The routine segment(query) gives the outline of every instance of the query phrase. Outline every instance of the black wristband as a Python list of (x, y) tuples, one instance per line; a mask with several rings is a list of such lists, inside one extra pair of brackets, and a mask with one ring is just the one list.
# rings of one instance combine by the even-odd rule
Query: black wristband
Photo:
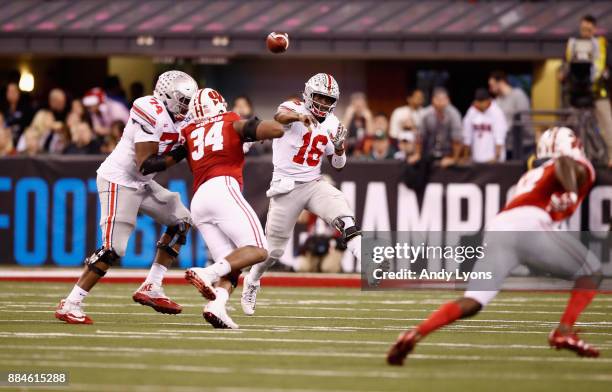
[(185, 146), (181, 144), (176, 148), (172, 150), (167, 154), (172, 157), (175, 162), (177, 163), (186, 158), (187, 156), (187, 150)]
[(166, 169), (165, 156), (154, 154), (152, 154), (141, 164), (140, 169), (141, 174), (146, 175), (162, 171)]
[(261, 121), (259, 118), (255, 117), (254, 118), (247, 120), (247, 121), (243, 129), (243, 141), (246, 142), (252, 142), (257, 140), (256, 134), (256, 130)]

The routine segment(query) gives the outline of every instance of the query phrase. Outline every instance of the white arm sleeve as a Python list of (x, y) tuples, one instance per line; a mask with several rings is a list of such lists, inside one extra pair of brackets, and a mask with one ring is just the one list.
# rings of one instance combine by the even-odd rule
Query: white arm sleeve
[(344, 167), (346, 163), (347, 158), (346, 157), (346, 153), (344, 153), (340, 156), (339, 156), (335, 154), (332, 155), (331, 162), (332, 166), (337, 169), (340, 169)]

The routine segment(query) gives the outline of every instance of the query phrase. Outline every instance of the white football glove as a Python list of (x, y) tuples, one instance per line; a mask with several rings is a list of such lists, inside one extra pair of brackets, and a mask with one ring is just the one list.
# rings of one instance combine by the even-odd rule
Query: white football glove
[(336, 150), (343, 150), (344, 148), (344, 142), (347, 137), (348, 133), (348, 131), (346, 127), (345, 127), (340, 123), (335, 133), (336, 134), (330, 134), (330, 139)]
[(552, 194), (550, 199), (550, 203), (548, 207), (548, 211), (559, 212), (564, 211), (572, 206), (576, 203), (578, 199), (578, 195), (574, 192), (566, 192), (560, 195)]

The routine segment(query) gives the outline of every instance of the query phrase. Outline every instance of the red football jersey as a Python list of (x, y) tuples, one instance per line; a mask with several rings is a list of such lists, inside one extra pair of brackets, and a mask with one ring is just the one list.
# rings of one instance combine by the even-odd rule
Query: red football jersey
[(586, 167), (588, 178), (580, 188), (578, 192), (578, 198), (575, 203), (571, 203), (561, 210), (553, 206), (551, 202), (551, 197), (555, 195), (559, 196), (566, 192), (562, 185), (558, 180), (555, 173), (554, 159), (551, 159), (539, 167), (530, 170), (522, 176), (517, 184), (515, 196), (509, 201), (503, 210), (504, 211), (523, 206), (533, 206), (538, 207), (548, 212), (553, 221), (560, 221), (569, 218), (587, 195), (594, 183), (595, 179), (595, 172), (593, 167), (589, 161), (585, 159), (577, 159), (576, 161)]
[(233, 112), (228, 112), (203, 120), (193, 120), (181, 129), (181, 134), (185, 138), (188, 151), (187, 158), (194, 177), (193, 188), (194, 194), (200, 185), (211, 178), (219, 176), (230, 176), (235, 178), (242, 187), (243, 179), (243, 168), (244, 160), (243, 143), (240, 136), (233, 127), (234, 122), (240, 120), (240, 116)]

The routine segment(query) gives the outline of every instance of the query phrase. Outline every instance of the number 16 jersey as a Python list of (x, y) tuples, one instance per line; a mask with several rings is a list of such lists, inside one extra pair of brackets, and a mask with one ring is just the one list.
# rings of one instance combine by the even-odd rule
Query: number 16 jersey
[[(322, 123), (312, 125), (308, 128), (302, 123), (297, 121), (284, 126), (285, 133), (282, 137), (273, 140), (273, 150), (274, 178), (290, 178), (295, 181), (308, 182), (318, 179), (321, 175), (321, 161), (325, 156), (333, 154), (334, 147), (330, 140), (329, 135), (336, 132), (339, 122), (336, 116), (330, 113)], [(277, 111), (287, 111), (305, 115), (311, 114), (300, 100), (282, 102)]]
[(243, 179), (244, 152), (242, 148), (243, 142), (240, 135), (236, 131), (233, 124), (242, 118), (232, 111), (202, 120), (193, 120), (181, 127), (181, 133), (185, 140), (185, 144), (188, 150), (187, 158), (194, 177), (193, 188), (194, 194), (201, 185), (211, 178), (221, 176), (229, 176), (235, 178), (242, 189)]

